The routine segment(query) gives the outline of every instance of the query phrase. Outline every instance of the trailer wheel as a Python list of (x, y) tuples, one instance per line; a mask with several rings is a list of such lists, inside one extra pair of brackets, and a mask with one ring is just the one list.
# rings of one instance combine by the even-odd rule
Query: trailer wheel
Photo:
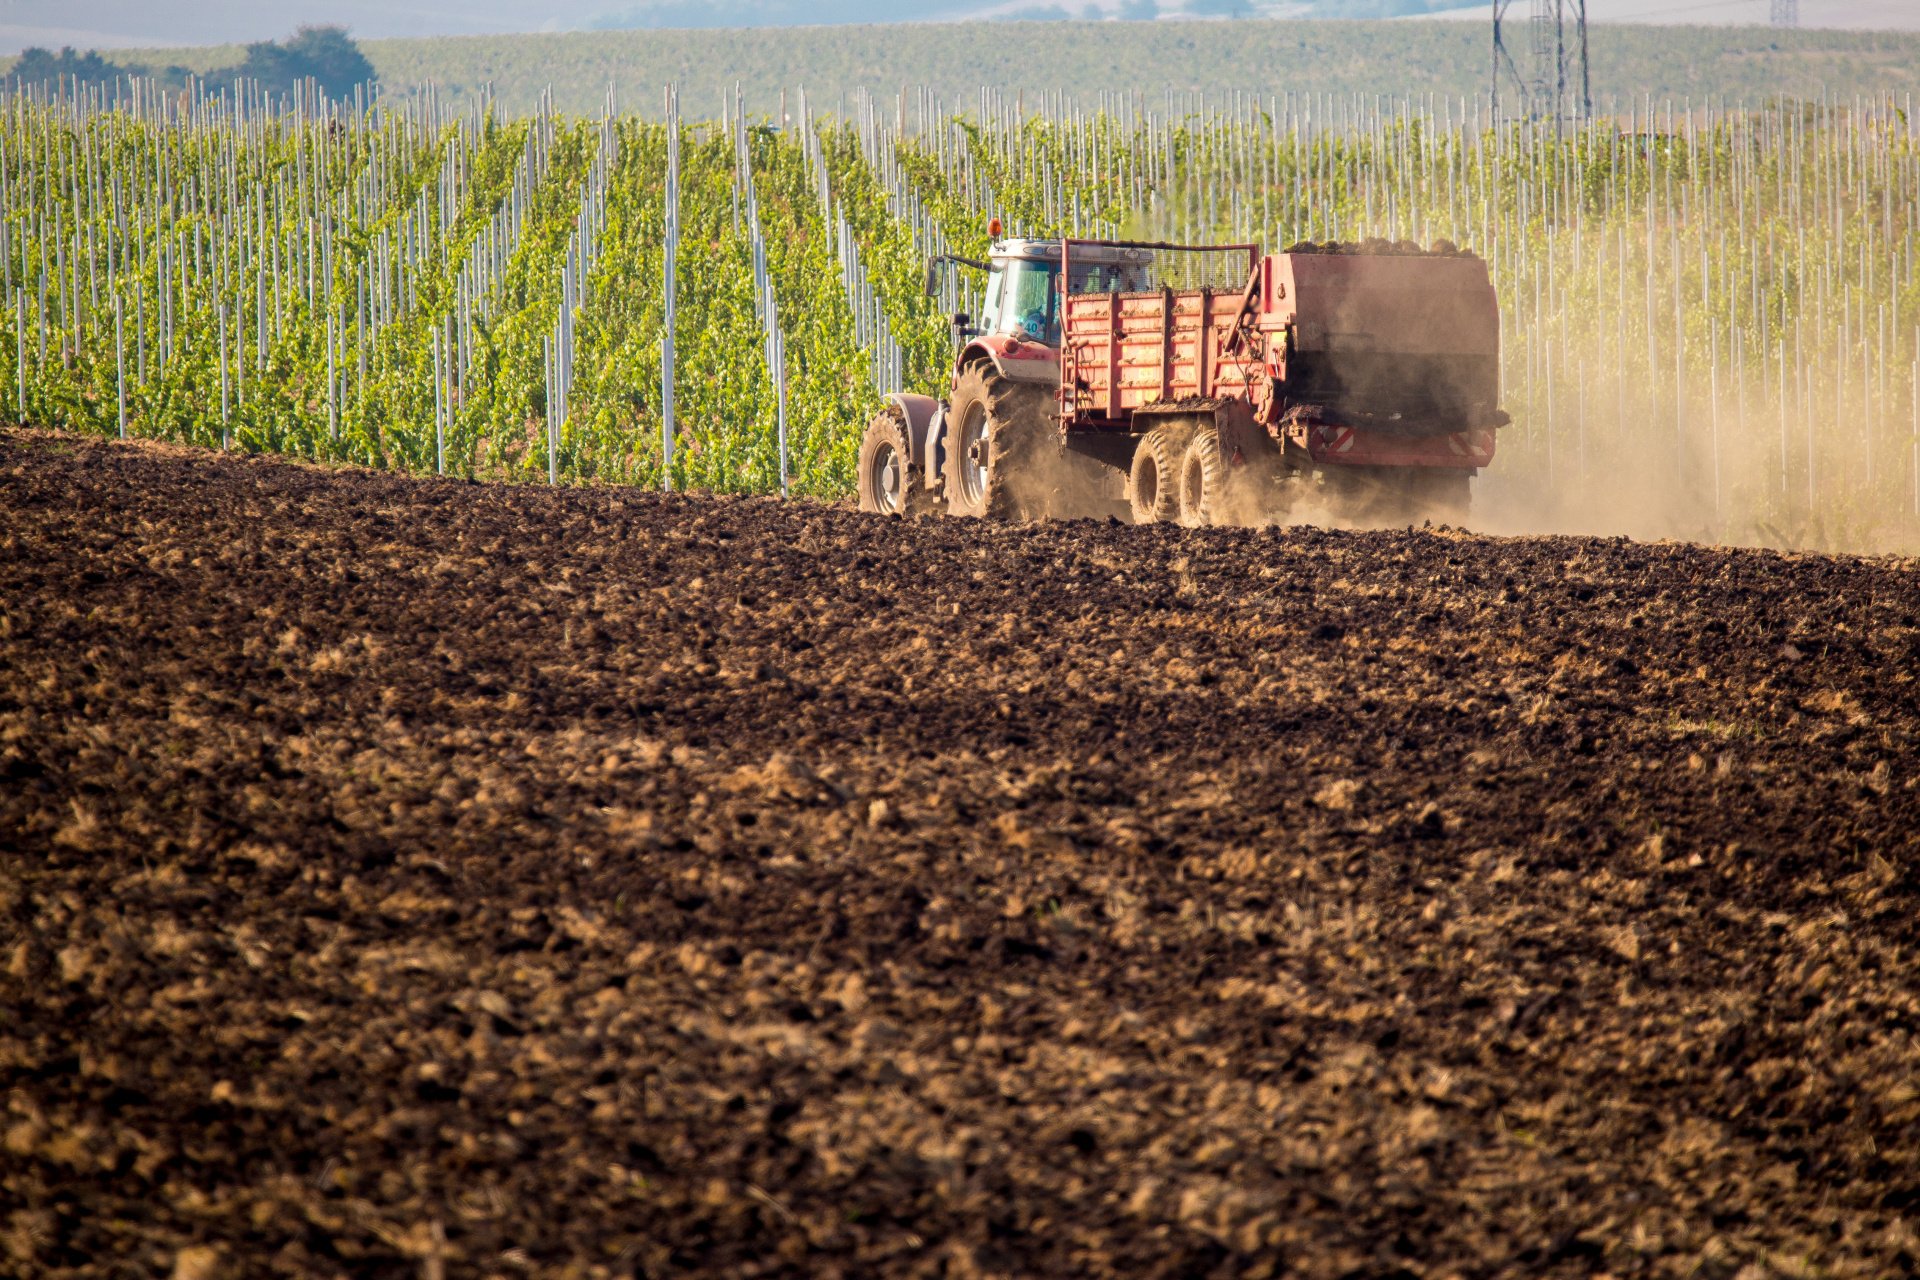
[(1181, 460), (1180, 473), (1180, 522), (1189, 527), (1202, 527), (1226, 522), (1227, 514), (1226, 487), (1229, 482), (1227, 463), (1222, 454), (1217, 428), (1203, 425), (1194, 432)]
[(926, 489), (919, 471), (912, 466), (906, 424), (899, 408), (889, 405), (874, 415), (863, 437), (858, 460), (858, 496), (860, 511), (893, 516), (917, 516), (935, 514), (938, 504)]
[(990, 365), (975, 364), (956, 382), (947, 416), (948, 442), (945, 471), (945, 495), (950, 515), (1010, 519), (1032, 518), (1047, 513), (1034, 508), (1026, 481), (1040, 459), (1046, 433), (1044, 390), (1015, 384), (1000, 376)]
[(1130, 469), (1127, 490), (1134, 522), (1138, 524), (1171, 523), (1181, 519), (1181, 474), (1184, 458), (1192, 431), (1186, 424), (1164, 423), (1149, 430), (1136, 447)]

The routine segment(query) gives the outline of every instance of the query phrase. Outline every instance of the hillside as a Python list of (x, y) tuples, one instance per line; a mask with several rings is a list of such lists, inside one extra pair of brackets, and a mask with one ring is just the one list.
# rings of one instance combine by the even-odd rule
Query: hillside
[[(1489, 34), (1480, 24), (1439, 20), (1382, 22), (1287, 21), (914, 24), (742, 30), (613, 31), (372, 41), (364, 47), (390, 91), (432, 82), (457, 99), (490, 80), (498, 101), (511, 110), (526, 110), (550, 84), (563, 111), (598, 112), (609, 80), (620, 88), (623, 108), (658, 114), (663, 83), (680, 83), (684, 110), (693, 117), (718, 114), (722, 91), (741, 82), (751, 112), (775, 111), (780, 91), (804, 85), (823, 106), (862, 86), (889, 94), (924, 84), (960, 107), (984, 84), (1034, 94), (1060, 89), (1090, 102), (1102, 91), (1140, 91), (1152, 102), (1172, 91), (1485, 96), (1489, 63)], [(1595, 106), (1642, 98), (1760, 100), (1775, 95), (1910, 93), (1920, 86), (1920, 34), (1607, 25), (1591, 32)], [(237, 61), (232, 47), (124, 54), (158, 65), (219, 66)]]

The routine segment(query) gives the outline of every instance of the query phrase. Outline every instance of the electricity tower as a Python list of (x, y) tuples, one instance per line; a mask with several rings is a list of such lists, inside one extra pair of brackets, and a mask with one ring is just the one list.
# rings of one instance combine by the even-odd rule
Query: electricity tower
[(1493, 0), (1493, 45), (1492, 110), (1496, 120), (1502, 117), (1504, 88), (1509, 96), (1504, 104), (1510, 117), (1558, 121), (1591, 116), (1591, 95), (1588, 62), (1586, 0), (1529, 0), (1523, 31), (1515, 32), (1518, 21), (1507, 16), (1515, 0)]
[(1776, 27), (1796, 28), (1799, 24), (1799, 0), (1771, 0), (1771, 24)]

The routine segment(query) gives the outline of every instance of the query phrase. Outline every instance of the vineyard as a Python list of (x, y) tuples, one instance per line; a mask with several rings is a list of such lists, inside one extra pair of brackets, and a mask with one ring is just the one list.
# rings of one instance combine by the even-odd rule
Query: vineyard
[(1745, 109), (1646, 103), (1579, 127), (1490, 121), (1475, 103), (1258, 95), (1018, 99), (987, 90), (960, 104), (926, 90), (819, 107), (798, 90), (761, 116), (730, 103), (718, 120), (649, 119), (613, 98), (591, 119), (541, 108), (513, 119), (481, 97), (447, 108), (431, 92), (355, 108), (247, 93), (164, 95), (139, 81), (111, 93), (11, 96), (0, 125), (0, 361), (21, 422), (459, 476), (838, 497), (850, 492), (857, 432), (886, 390), (934, 386), (951, 351), (950, 314), (971, 308), (963, 285), (924, 297), (921, 266), (930, 252), (981, 253), (990, 216), (1018, 232), (1206, 239), (1452, 241), (1488, 257), (1502, 299), (1507, 430), (1479, 498), (1485, 520), (1871, 550), (1920, 546), (1920, 294), (1914, 263), (1920, 156), (1905, 103), (1837, 99)]

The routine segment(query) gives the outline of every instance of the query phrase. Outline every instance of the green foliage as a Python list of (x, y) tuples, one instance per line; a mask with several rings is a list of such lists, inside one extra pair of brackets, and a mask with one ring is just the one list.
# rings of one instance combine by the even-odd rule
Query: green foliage
[[(420, 470), (520, 480), (546, 477), (547, 380), (542, 343), (553, 331), (560, 301), (558, 266), (573, 235), (599, 125), (566, 119), (457, 124), (426, 134), (406, 115), (378, 112), (342, 125), (281, 119), (243, 133), (104, 113), (74, 129), (63, 111), (22, 104), (0, 127), (7, 174), (5, 284), (25, 323), (25, 380), (18, 385), (14, 312), (6, 313), (4, 363), (23, 418), (116, 432), (123, 370), (128, 430), (143, 436)], [(732, 144), (715, 130), (684, 131), (677, 377), (676, 486), (760, 492), (777, 485), (776, 404), (753, 293), (749, 229), (736, 223)], [(620, 121), (601, 254), (576, 319), (576, 378), (557, 453), (560, 474), (573, 480), (659, 484), (665, 128), (630, 118)], [(770, 269), (787, 331), (789, 466), (795, 492), (834, 496), (849, 490), (858, 431), (878, 405), (865, 354), (844, 340), (852, 318), (797, 134), (758, 129), (751, 140)], [(546, 157), (541, 179), (522, 188), (525, 214), (484, 299), (461, 295), (462, 264), (487, 246), (534, 150)], [(471, 351), (463, 372), (437, 375), (433, 348), (451, 329)], [(159, 173), (162, 186), (141, 192), (130, 180)], [(41, 254), (48, 259), (46, 304), (39, 294)]]

